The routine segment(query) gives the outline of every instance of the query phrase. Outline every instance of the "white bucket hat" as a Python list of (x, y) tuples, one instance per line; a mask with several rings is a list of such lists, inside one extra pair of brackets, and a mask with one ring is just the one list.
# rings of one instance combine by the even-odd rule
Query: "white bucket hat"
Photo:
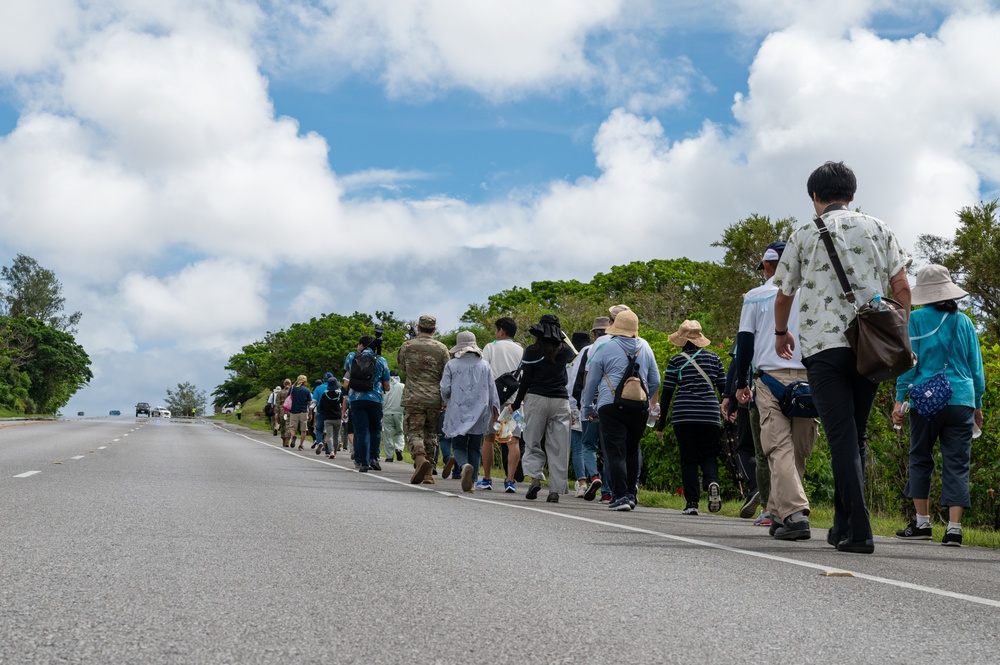
[(911, 290), (911, 301), (913, 305), (925, 305), (950, 300), (958, 300), (968, 295), (966, 291), (955, 285), (947, 268), (941, 265), (931, 264), (921, 269), (917, 274), (916, 283)]
[(472, 352), (482, 357), (482, 350), (478, 347), (476, 337), (474, 333), (470, 331), (460, 331), (456, 337), (456, 345), (449, 351), (454, 357), (459, 358), (467, 353)]

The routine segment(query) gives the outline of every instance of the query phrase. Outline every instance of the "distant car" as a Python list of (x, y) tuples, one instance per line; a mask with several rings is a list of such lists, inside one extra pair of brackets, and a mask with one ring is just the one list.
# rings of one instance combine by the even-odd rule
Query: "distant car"
[(221, 412), (224, 415), (231, 415), (235, 413), (235, 406), (232, 404), (228, 404), (223, 406)]
[(171, 418), (171, 411), (164, 407), (157, 407), (155, 410), (159, 417), (164, 418)]
[(149, 403), (143, 402), (138, 402), (135, 408), (136, 410), (136, 418), (141, 414), (145, 414), (147, 417), (151, 417), (151, 409)]
[(116, 410), (113, 410), (109, 411), (109, 416), (120, 416), (121, 414), (120, 410), (114, 409)]
[(85, 414), (85, 412), (81, 411), (76, 414), (79, 416), (84, 416)]

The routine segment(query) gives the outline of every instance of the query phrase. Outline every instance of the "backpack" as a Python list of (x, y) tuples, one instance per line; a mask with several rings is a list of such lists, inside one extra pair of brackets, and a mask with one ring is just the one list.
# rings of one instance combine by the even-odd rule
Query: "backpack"
[(318, 410), (325, 418), (340, 419), (342, 415), (341, 407), (342, 391), (338, 387), (333, 393), (329, 389), (322, 394), (319, 401)]
[(523, 370), (520, 366), (511, 371), (501, 375), (495, 380), (495, 384), (500, 404), (503, 405), (517, 392), (523, 374)]
[(373, 354), (366, 354), (362, 352), (356, 353), (351, 362), (349, 372), (349, 388), (359, 393), (364, 393), (373, 390), (375, 383), (375, 377), (378, 366), (378, 362), (377, 357)]
[(267, 402), (264, 408), (264, 413), (267, 418), (273, 417), (274, 413), (274, 406), (272, 402)]
[(641, 349), (637, 348), (633, 355), (626, 354), (629, 362), (617, 387), (612, 389), (610, 380), (605, 372), (604, 377), (614, 395), (614, 405), (621, 410), (633, 413), (642, 413), (649, 410), (649, 401), (648, 392), (644, 383), (641, 378), (637, 358)]

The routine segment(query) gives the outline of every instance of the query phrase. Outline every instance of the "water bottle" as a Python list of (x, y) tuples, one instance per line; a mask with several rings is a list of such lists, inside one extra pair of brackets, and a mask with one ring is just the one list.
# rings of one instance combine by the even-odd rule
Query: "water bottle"
[(523, 428), (524, 422), (524, 417), (520, 410), (513, 412), (512, 418), (514, 422), (518, 426)]
[(872, 299), (872, 308), (876, 311), (884, 311), (889, 309), (887, 305), (883, 302), (880, 294), (876, 293)]
[(655, 428), (660, 414), (660, 408), (658, 404), (654, 404), (652, 408), (649, 412), (649, 415), (646, 426), (650, 428)]

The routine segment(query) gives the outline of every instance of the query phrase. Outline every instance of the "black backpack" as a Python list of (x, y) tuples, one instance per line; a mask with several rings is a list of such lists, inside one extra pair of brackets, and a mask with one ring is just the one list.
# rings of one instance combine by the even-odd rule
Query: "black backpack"
[(342, 392), (338, 387), (332, 391), (328, 388), (321, 396), (318, 408), (319, 412), (326, 418), (336, 419), (340, 419), (342, 415), (341, 406)]
[(511, 371), (501, 375), (495, 380), (495, 384), (500, 404), (503, 405), (517, 392), (523, 374), (523, 370), (520, 366)]
[(352, 360), (349, 372), (349, 389), (362, 393), (371, 391), (374, 387), (376, 371), (378, 367), (378, 362), (375, 355), (357, 352)]

